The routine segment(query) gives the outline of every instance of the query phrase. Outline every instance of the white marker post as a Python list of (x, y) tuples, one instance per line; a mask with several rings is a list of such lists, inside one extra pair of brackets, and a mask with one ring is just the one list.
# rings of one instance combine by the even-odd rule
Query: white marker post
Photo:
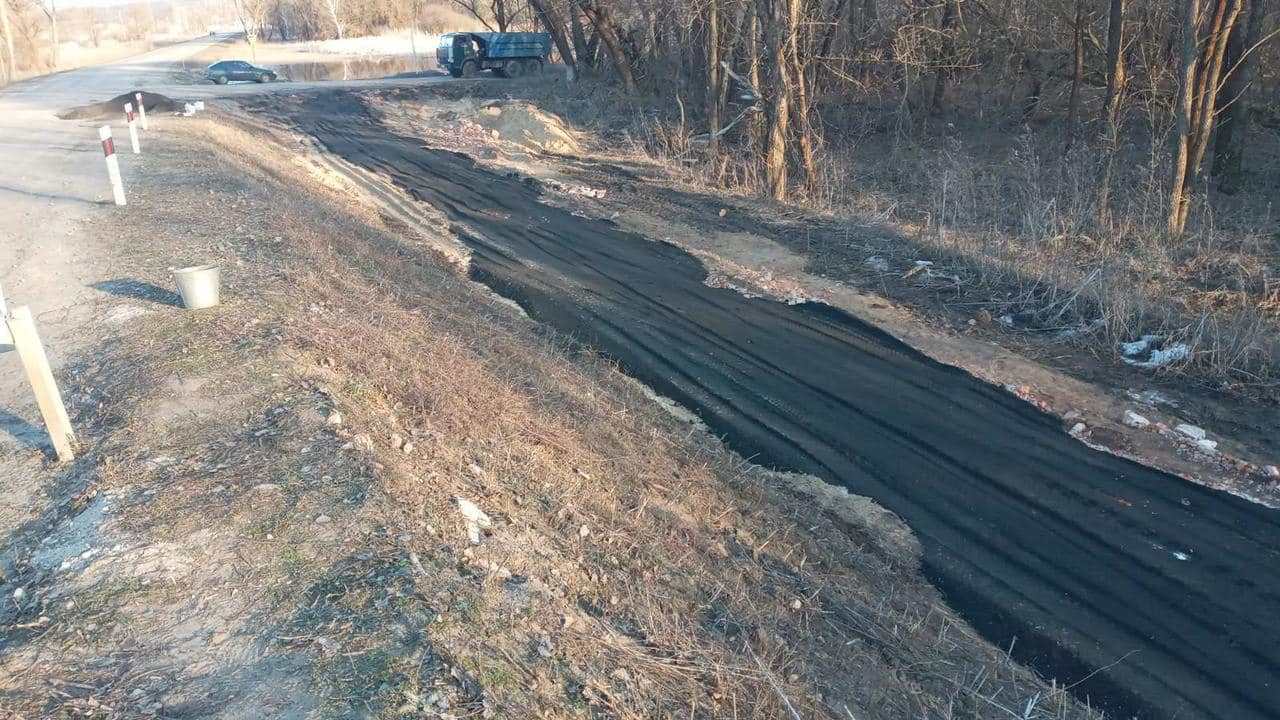
[(140, 150), (139, 141), (132, 103), (126, 103), (125, 106), (126, 121), (130, 136), (132, 147), (133, 154), (139, 154)]
[(135, 92), (135, 98), (140, 119), (141, 128), (144, 130), (148, 130), (148, 124), (143, 97), (141, 92)]
[(110, 126), (103, 126), (98, 129), (112, 187), (115, 204), (122, 207), (126, 202), (118, 161), (116, 155)]

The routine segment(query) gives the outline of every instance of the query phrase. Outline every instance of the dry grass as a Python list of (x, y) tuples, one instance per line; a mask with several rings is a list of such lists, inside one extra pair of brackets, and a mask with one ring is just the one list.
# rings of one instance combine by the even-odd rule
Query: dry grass
[[(1133, 126), (1118, 162), (1110, 218), (1100, 226), (1097, 202), (1101, 149), (1087, 139), (1065, 154), (1059, 126), (1047, 122), (1032, 129), (970, 120), (961, 111), (926, 126), (901, 126), (893, 108), (865, 105), (824, 109), (828, 127), (814, 187), (796, 187), (796, 202), (815, 212), (801, 246), (817, 271), (839, 279), (865, 281), (860, 272), (867, 257), (895, 258), (908, 268), (913, 259), (930, 258), (960, 280), (944, 294), (889, 287), (876, 280), (875, 289), (925, 306), (953, 305), (1013, 317), (1020, 332), (1118, 362), (1117, 343), (1153, 334), (1190, 347), (1188, 359), (1160, 370), (1252, 395), (1275, 396), (1280, 362), (1280, 272), (1277, 221), (1270, 209), (1276, 198), (1269, 173), (1280, 165), (1280, 142), (1260, 128), (1251, 147), (1252, 178), (1238, 196), (1199, 196), (1187, 237), (1175, 241), (1165, 234), (1167, 161), (1162, 136), (1150, 138)], [(586, 81), (572, 87), (559, 82), (504, 87), (504, 92), (529, 98), (600, 138), (611, 148), (625, 147), (667, 168), (671, 180), (689, 189), (757, 197), (763, 194), (763, 169), (751, 147), (761, 133), (748, 115), (728, 138), (723, 153), (714, 157), (689, 139), (702, 130), (673, 98), (626, 98), (610, 85)]]

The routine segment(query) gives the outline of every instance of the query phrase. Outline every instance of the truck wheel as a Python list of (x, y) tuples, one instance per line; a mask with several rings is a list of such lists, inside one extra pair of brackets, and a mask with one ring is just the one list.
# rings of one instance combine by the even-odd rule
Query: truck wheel
[(524, 61), (524, 75), (535, 76), (542, 74), (543, 69), (543, 61), (536, 59), (533, 59)]
[(468, 60), (463, 63), (461, 74), (464, 78), (472, 78), (476, 76), (479, 70), (478, 65), (475, 61)]
[(451, 77), (458, 78), (462, 77), (462, 72), (461, 68), (449, 67), (448, 72)]
[(510, 61), (504, 65), (503, 69), (505, 77), (514, 79), (522, 76), (525, 68), (522, 61)]

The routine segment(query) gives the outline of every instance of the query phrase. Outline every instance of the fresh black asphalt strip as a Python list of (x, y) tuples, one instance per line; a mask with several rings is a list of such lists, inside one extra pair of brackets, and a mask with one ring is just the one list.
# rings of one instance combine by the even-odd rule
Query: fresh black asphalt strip
[(765, 465), (811, 473), (873, 498), (902, 517), (920, 537), (925, 573), (963, 617), (1000, 648), (1014, 643), (1014, 656), (1119, 717), (1257, 720), (1280, 718), (1280, 515), (1257, 505), (1088, 448), (1063, 432), (1058, 421), (1002, 390), (924, 356), (876, 328), (823, 304), (788, 305), (707, 286), (701, 263), (677, 248), (541, 203), (538, 185), (478, 167), (471, 159), (388, 131), (355, 95), (330, 93), (300, 100), (289, 112), (298, 128), (347, 161), (390, 178), (408, 194), (446, 214), (456, 235), (473, 249), (472, 276), (523, 306), (532, 317), (616, 360), (627, 373), (695, 411), (739, 453)]

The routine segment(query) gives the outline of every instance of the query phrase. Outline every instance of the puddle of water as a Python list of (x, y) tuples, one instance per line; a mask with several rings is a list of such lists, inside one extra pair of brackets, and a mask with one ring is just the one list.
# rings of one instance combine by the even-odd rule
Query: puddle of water
[(320, 81), (369, 79), (402, 76), (413, 76), (418, 74), (439, 75), (434, 59), (423, 55), (415, 62), (414, 58), (407, 56), (361, 59), (353, 59), (321, 62), (296, 63), (279, 65), (274, 68), (282, 79), (294, 81)]

